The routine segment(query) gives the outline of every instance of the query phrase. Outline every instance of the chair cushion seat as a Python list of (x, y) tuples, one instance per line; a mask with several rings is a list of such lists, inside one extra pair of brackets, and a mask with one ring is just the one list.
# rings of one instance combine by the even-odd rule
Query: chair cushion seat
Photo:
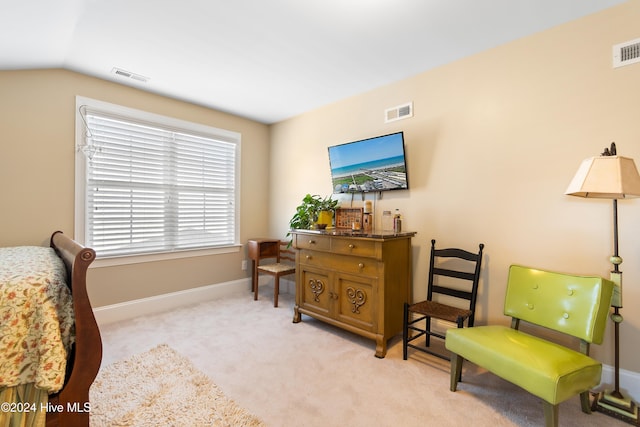
[(471, 310), (458, 308), (432, 301), (427, 300), (416, 303), (409, 306), (409, 311), (426, 315), (452, 322), (457, 322), (458, 318), (462, 318), (463, 320), (471, 316), (472, 312)]
[(295, 272), (295, 266), (290, 264), (282, 263), (277, 263), (273, 264), (269, 264), (263, 265), (258, 266), (258, 270), (274, 274), (291, 272), (291, 273)]
[(447, 330), (445, 345), (448, 350), (470, 361), (519, 386), (533, 394), (552, 404), (556, 404), (598, 385), (600, 381), (602, 367), (601, 363), (579, 352), (506, 326), (492, 325)]

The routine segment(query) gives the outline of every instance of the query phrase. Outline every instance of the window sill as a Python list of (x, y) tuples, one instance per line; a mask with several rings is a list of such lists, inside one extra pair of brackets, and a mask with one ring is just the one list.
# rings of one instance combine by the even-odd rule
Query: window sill
[(95, 268), (108, 267), (132, 264), (153, 262), (177, 259), (223, 254), (239, 252), (242, 245), (237, 244), (231, 246), (203, 249), (151, 254), (126, 256), (109, 257), (97, 258), (90, 266), (90, 268)]

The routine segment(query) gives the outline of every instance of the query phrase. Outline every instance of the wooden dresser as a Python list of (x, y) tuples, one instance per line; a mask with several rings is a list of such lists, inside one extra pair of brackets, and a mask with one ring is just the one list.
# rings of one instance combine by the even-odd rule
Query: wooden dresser
[(350, 232), (303, 230), (292, 230), (293, 246), (296, 250), (296, 301), (294, 309), (294, 323), (301, 322), (301, 313), (377, 341), (375, 357), (383, 358), (386, 354), (388, 339), (402, 331), (403, 311), (404, 302), (411, 301), (412, 277), (411, 242), (414, 232), (371, 234), (354, 234)]

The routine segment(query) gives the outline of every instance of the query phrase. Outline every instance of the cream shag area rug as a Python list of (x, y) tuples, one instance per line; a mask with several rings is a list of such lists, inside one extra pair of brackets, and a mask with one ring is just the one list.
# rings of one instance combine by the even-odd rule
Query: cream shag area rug
[(190, 361), (164, 344), (146, 352), (112, 364), (100, 371), (90, 390), (91, 414), (90, 423), (92, 427), (116, 426), (264, 426), (260, 420), (246, 411), (224, 395), (208, 377), (193, 366)]

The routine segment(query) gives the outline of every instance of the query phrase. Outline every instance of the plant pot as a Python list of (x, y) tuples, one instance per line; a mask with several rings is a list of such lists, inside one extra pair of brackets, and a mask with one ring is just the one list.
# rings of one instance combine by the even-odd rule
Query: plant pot
[(325, 224), (327, 228), (328, 227), (332, 225), (333, 216), (333, 212), (331, 211), (320, 211), (318, 214), (317, 224)]

